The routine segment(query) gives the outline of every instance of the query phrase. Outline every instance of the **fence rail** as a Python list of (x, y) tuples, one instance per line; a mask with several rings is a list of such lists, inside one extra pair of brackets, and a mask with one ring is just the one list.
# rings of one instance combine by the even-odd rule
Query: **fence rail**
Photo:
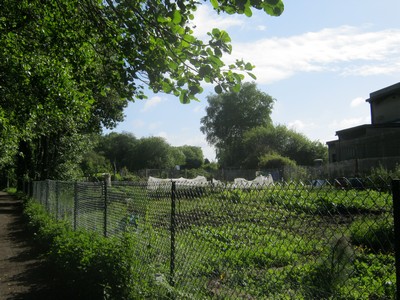
[(400, 199), (395, 199), (399, 194), (400, 185), (386, 181), (376, 182), (361, 180), (357, 183), (346, 181), (329, 182), (320, 180), (316, 182), (296, 182), (282, 183), (266, 186), (255, 185), (242, 187), (227, 185), (162, 183), (155, 186), (145, 182), (114, 182), (109, 186), (104, 183), (93, 183), (50, 181), (34, 182), (32, 190), (33, 198), (42, 203), (55, 218), (68, 221), (73, 228), (95, 231), (106, 236), (114, 236), (126, 231), (135, 236), (137, 251), (142, 263), (137, 273), (150, 274), (154, 280), (174, 286), (180, 298), (197, 299), (215, 298), (220, 299), (394, 299), (399, 290), (396, 278), (395, 255), (395, 230), (399, 234), (399, 222), (393, 216), (399, 216)]

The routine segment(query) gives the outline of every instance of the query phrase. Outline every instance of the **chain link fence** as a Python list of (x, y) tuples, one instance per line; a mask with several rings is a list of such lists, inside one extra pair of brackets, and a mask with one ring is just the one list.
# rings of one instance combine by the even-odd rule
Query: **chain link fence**
[(165, 181), (157, 183), (133, 182), (94, 183), (47, 181), (33, 183), (33, 198), (43, 204), (57, 219), (66, 220), (75, 228), (95, 231), (106, 236), (116, 236), (126, 231), (135, 236), (135, 252), (142, 262), (136, 273), (150, 275), (158, 284), (171, 286), (176, 292), (176, 298), (187, 299), (394, 299), (396, 294), (396, 281), (393, 194), (390, 182), (362, 180), (352, 182), (342, 179), (341, 181), (285, 182), (266, 185), (199, 184)]

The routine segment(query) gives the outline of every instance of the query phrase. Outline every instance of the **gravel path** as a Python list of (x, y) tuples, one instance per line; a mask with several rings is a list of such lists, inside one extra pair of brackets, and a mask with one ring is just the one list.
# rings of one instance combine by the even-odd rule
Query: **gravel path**
[(39, 253), (37, 253), (30, 243), (30, 238), (25, 231), (22, 216), (22, 202), (14, 197), (0, 191), (0, 300), (7, 299), (61, 299), (60, 295), (55, 296), (56, 291), (54, 287), (51, 288), (53, 281), (50, 274), (46, 270), (44, 262), (40, 257)]

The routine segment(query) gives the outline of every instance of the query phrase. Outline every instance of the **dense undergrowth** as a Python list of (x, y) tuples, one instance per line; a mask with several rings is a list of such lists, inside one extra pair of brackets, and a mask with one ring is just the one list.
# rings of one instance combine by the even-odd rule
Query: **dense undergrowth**
[(65, 290), (69, 292), (74, 299), (136, 299), (153, 298), (162, 299), (168, 296), (172, 292), (167, 285), (154, 285), (155, 280), (138, 275), (135, 270), (140, 263), (133, 250), (134, 235), (127, 233), (121, 237), (115, 238), (105, 238), (98, 234), (84, 231), (74, 231), (68, 223), (57, 221), (46, 212), (42, 205), (28, 199), (24, 199), (24, 217), (26, 221), (28, 231), (32, 234), (35, 244), (44, 254), (49, 267), (58, 281), (62, 282)]

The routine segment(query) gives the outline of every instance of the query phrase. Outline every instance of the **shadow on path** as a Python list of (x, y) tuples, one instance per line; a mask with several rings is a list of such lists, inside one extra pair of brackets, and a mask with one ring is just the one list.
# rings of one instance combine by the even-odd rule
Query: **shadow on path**
[(51, 270), (42, 257), (40, 252), (35, 248), (32, 242), (32, 238), (26, 229), (22, 214), (22, 202), (16, 198), (2, 192), (0, 192), (0, 300), (7, 299), (70, 299), (64, 291), (61, 284), (55, 280)]

